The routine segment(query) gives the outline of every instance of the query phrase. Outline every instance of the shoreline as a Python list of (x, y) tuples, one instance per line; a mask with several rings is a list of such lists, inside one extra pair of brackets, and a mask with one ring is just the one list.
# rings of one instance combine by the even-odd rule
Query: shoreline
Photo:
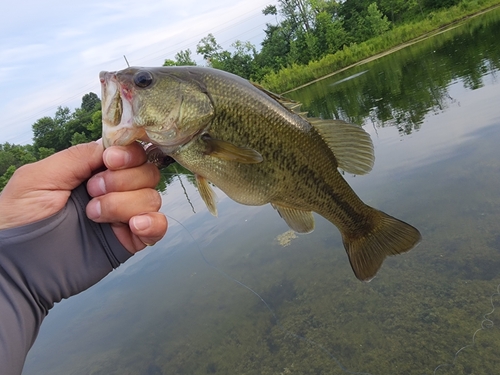
[(362, 65), (380, 58), (429, 38), (446, 32), (459, 26), (464, 22), (475, 17), (482, 15), (497, 8), (500, 8), (500, 3), (492, 6), (472, 14), (465, 16), (431, 31), (423, 34), (411, 40), (388, 49), (363, 59), (330, 73), (289, 90), (285, 91), (279, 94), (282, 95), (301, 89), (317, 82), (340, 73), (353, 67)]

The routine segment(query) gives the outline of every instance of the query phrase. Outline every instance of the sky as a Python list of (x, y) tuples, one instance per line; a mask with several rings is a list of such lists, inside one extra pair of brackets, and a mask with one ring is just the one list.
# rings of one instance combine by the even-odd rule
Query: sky
[(196, 44), (209, 33), (213, 34), (220, 45), (227, 50), (236, 40), (251, 41), (258, 49), (265, 35), (265, 23), (275, 23), (273, 16), (263, 16), (262, 11), (266, 5), (276, 4), (276, 0), (122, 0), (94, 0), (78, 1), (56, 0), (13, 0), (2, 5), (2, 21), (0, 25), (0, 111), (2, 118), (0, 125), (0, 145), (6, 142), (20, 144), (32, 143), (31, 125), (41, 117), (48, 116), (53, 117), (58, 106), (67, 106), (72, 110), (81, 105), (81, 99), (88, 91), (100, 95), (99, 72), (119, 70), (126, 68), (125, 55), (131, 66), (161, 66), (165, 59), (174, 59), (175, 53), (189, 48), (197, 64), (204, 64), (201, 56), (196, 55)]

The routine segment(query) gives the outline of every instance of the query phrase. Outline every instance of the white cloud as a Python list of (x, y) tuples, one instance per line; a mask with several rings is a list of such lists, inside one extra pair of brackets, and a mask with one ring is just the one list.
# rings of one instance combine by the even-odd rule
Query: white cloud
[(250, 40), (256, 44), (260, 42), (267, 19), (260, 12), (270, 1), (264, 0), (235, 2), (231, 0), (206, 1), (188, 0), (180, 2), (148, 0), (144, 1), (90, 0), (80, 3), (55, 0), (41, 2), (32, 0), (21, 3), (10, 2), (7, 10), (10, 15), (0, 26), (0, 107), (3, 117), (0, 127), (0, 143), (7, 141), (19, 143), (31, 142), (31, 125), (39, 118), (47, 115), (52, 116), (59, 105), (72, 107), (79, 106), (81, 97), (89, 91), (100, 93), (98, 74), (100, 70), (115, 70), (125, 68), (124, 54), (132, 65), (152, 66), (161, 65), (166, 58), (173, 58), (178, 51), (190, 48), (193, 53), (199, 40), (210, 32), (214, 34), (221, 45), (226, 48), (237, 39)]
[(2, 48), (0, 51), (0, 60), (12, 65), (22, 62), (24, 62), (34, 56), (46, 56), (48, 53), (46, 44), (38, 43), (36, 44), (31, 44), (8, 48)]

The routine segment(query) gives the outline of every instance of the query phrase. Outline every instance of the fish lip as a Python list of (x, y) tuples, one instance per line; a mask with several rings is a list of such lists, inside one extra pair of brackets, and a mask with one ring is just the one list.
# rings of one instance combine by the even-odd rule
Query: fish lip
[(123, 95), (121, 85), (117, 78), (116, 72), (110, 72), (102, 71), (99, 75), (101, 86), (102, 110), (102, 132), (103, 144), (105, 148), (116, 145), (120, 146), (124, 146), (132, 143), (136, 140), (144, 137), (145, 131), (141, 128), (134, 127), (134, 120), (132, 103)]

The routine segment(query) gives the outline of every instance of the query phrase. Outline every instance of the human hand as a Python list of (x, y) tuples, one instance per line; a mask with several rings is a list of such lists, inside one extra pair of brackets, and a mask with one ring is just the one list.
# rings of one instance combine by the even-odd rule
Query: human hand
[(146, 153), (138, 143), (134, 143), (128, 146), (114, 146), (105, 150), (103, 156), (104, 163), (107, 169), (92, 176), (87, 183), (87, 190), (93, 198), (87, 206), (87, 216), (95, 222), (104, 223), (110, 223), (116, 236), (129, 252), (134, 253), (142, 249), (147, 245), (152, 245), (163, 237), (167, 229), (167, 220), (162, 213), (157, 212), (161, 206), (161, 198), (158, 192), (154, 189), (160, 179), (160, 174), (158, 168), (152, 164), (146, 163), (147, 159)]
[(89, 193), (93, 198), (87, 206), (87, 216), (94, 221), (101, 223), (110, 223), (119, 241), (129, 252), (134, 253), (142, 249), (148, 244), (153, 244), (163, 237), (167, 228), (166, 216), (158, 212), (162, 200), (154, 189), (159, 179), (159, 173), (156, 167), (146, 162), (146, 156), (140, 145), (134, 144), (124, 147), (111, 147), (104, 151), (101, 143), (93, 142), (71, 147), (36, 163), (26, 165), (18, 169), (0, 195), (0, 229), (12, 228), (44, 219), (60, 211), (65, 205), (73, 189), (88, 179), (105, 165), (108, 169), (96, 174), (88, 181), (87, 188)]

